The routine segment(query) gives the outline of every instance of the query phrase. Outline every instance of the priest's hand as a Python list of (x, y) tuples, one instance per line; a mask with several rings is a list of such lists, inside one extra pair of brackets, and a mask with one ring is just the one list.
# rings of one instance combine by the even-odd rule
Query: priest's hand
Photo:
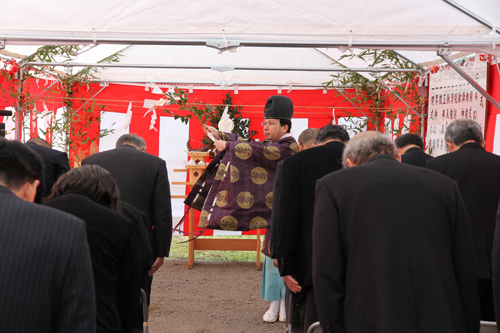
[(221, 152), (226, 150), (226, 146), (227, 142), (222, 140), (216, 140), (214, 143), (216, 149)]
[(302, 289), (302, 288), (292, 275), (287, 275), (283, 276), (283, 279), (288, 288), (294, 293), (297, 293), (301, 291)]
[(151, 276), (162, 266), (164, 262), (164, 258), (162, 257), (157, 257), (155, 261), (151, 267), (150, 271), (148, 273), (149, 276)]
[(204, 125), (203, 126), (203, 130), (205, 134), (211, 133), (215, 139), (219, 140), (220, 139), (219, 135), (219, 131), (213, 127), (212, 126)]

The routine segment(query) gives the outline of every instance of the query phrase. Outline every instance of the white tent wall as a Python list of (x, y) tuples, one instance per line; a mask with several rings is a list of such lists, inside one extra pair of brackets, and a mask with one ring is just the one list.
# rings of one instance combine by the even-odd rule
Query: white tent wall
[[(169, 178), (170, 188), (171, 195), (185, 195), (185, 186), (172, 185), (172, 182), (186, 182), (186, 173), (178, 172), (174, 172), (174, 169), (184, 169), (187, 157), (186, 156), (185, 144), (189, 137), (189, 126), (181, 123), (171, 117), (167, 117), (159, 116), (159, 156), (166, 161)], [(129, 127), (127, 124), (127, 116), (125, 113), (111, 112), (101, 112), (100, 129), (113, 130), (115, 131), (99, 140), (99, 151), (104, 151), (114, 149), (116, 141), (121, 135), (129, 133)], [(178, 221), (184, 214), (184, 205), (182, 199), (172, 199), (172, 212), (174, 219)]]
[[(171, 117), (159, 116), (159, 157), (166, 161), (171, 195), (185, 195), (186, 186), (176, 185), (172, 185), (172, 182), (186, 182), (186, 172), (174, 172), (174, 169), (185, 169), (185, 163), (187, 163), (187, 153), (185, 144), (189, 138), (189, 126), (181, 123)], [(175, 225), (181, 219), (184, 214), (184, 199), (171, 199), (172, 207), (172, 213)]]

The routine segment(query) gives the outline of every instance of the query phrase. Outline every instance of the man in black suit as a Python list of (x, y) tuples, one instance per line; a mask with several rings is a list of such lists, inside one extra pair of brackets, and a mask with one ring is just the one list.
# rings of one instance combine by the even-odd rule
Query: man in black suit
[(424, 147), (421, 137), (415, 134), (408, 133), (399, 136), (394, 142), (397, 148), (398, 148), (398, 152), (401, 156), (401, 162), (404, 163), (417, 166), (424, 167), (426, 166), (426, 161), (433, 158), (432, 156), (428, 154), (423, 151)]
[(46, 207), (32, 203), (36, 194), (36, 190), (42, 171), (42, 161), (38, 155), (21, 143), (0, 138), (0, 315), (0, 332), (75, 332), (90, 333), (96, 330), (94, 287), (91, 263), (84, 222), (71, 215)]
[(149, 298), (152, 275), (160, 268), (164, 261), (164, 257), (168, 257), (169, 253), (172, 234), (172, 222), (170, 190), (165, 160), (147, 153), (147, 148), (144, 139), (136, 135), (124, 134), (117, 140), (115, 149), (110, 150), (91, 155), (82, 161), (82, 165), (91, 164), (99, 165), (109, 171), (116, 179), (122, 200), (131, 204), (147, 215), (150, 225), (148, 229), (151, 245), (155, 260), (149, 272), (150, 277), (148, 286), (143, 286)]
[(44, 166), (43, 175), (43, 183), (37, 191), (42, 192), (36, 196), (42, 198), (49, 197), (53, 185), (61, 175), (70, 170), (70, 166), (67, 154), (63, 152), (52, 149), (48, 142), (40, 138), (32, 138), (26, 142), (26, 145), (38, 153), (42, 158)]
[(315, 304), (312, 277), (312, 231), (316, 180), (326, 175), (342, 168), (341, 159), (344, 146), (349, 139), (348, 131), (337, 125), (328, 125), (320, 129), (314, 143), (316, 147), (300, 152), (286, 159), (281, 162), (280, 184), (278, 200), (272, 214), (277, 213), (276, 228), (276, 238), (271, 241), (277, 245), (274, 256), (277, 260), (281, 276), (292, 293), (292, 299), (294, 306), (299, 308), (302, 329), (305, 333), (308, 327), (318, 320)]
[[(479, 312), (472, 240), (465, 207), (457, 184), (448, 178), (424, 168), (418, 168), (398, 162), (396, 148), (389, 137), (378, 132), (366, 132), (357, 135), (348, 142), (343, 153), (343, 164), (348, 167), (319, 179), (316, 185), (313, 232), (313, 282), (319, 318), (323, 332), (347, 332), (351, 333), (382, 332), (386, 333), (415, 332), (479, 332)], [(425, 209), (414, 209), (416, 203)]]
[(86, 165), (72, 170), (61, 177), (54, 187), (54, 192), (43, 205), (69, 213), (83, 220), (86, 224), (87, 238), (90, 250), (94, 277), (96, 304), (96, 311), (97, 333), (121, 332), (131, 333), (137, 319), (141, 285), (141, 270), (140, 249), (135, 232), (136, 228), (133, 221), (118, 213), (119, 192), (113, 176), (107, 171), (96, 165)]
[(427, 167), (445, 175), (457, 182), (464, 200), (468, 216), (470, 220), (474, 244), (481, 311), (481, 320), (495, 321), (492, 285), (491, 260), (495, 223), (495, 217), (500, 197), (500, 157), (485, 150), (482, 130), (477, 122), (467, 119), (459, 119), (452, 122), (445, 131), (445, 140), (450, 153), (435, 158), (427, 162)]

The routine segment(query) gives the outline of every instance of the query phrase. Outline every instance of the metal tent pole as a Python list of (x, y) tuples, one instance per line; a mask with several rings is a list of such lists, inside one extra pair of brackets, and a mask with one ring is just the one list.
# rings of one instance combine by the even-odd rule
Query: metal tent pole
[(99, 63), (77, 63), (55, 62), (51, 63), (47, 62), (26, 62), (20, 65), (20, 79), (22, 79), (24, 73), (22, 69), (28, 66), (46, 66), (53, 67), (57, 66), (66, 67), (91, 67), (114, 68), (127, 68), (172, 69), (183, 69), (206, 70), (213, 70), (221, 72), (237, 70), (241, 70), (256, 71), (260, 70), (271, 71), (294, 71), (317, 72), (342, 72), (346, 71), (363, 72), (375, 73), (388, 72), (415, 72), (420, 73), (420, 70), (416, 69), (379, 68), (342, 68), (316, 67), (299, 67), (295, 68), (291, 67), (276, 67), (254, 66), (208, 66), (186, 65), (173, 65), (151, 64), (129, 64), (113, 63), (109, 64)]
[(479, 92), (492, 104), (500, 111), (500, 103), (495, 99), (484, 89), (476, 82), (455, 63), (446, 55), (438, 53), (438, 55), (444, 60), (459, 74), (468, 82)]
[[(139, 37), (135, 38), (99, 37), (95, 41), (93, 36), (79, 37), (43, 36), (9, 35), (3, 35), (0, 39), (7, 45), (24, 45), (28, 44), (41, 45), (69, 45), (92, 44), (115, 44), (148, 45), (210, 46), (220, 49), (226, 49), (225, 44), (222, 39), (172, 39)], [(339, 41), (335, 42), (327, 41), (323, 42), (311, 41), (294, 41), (272, 40), (265, 41), (257, 40), (249, 40), (241, 41), (228, 38), (227, 42), (230, 48), (239, 46), (258, 47), (279, 47), (302, 48), (330, 48), (347, 47), (367, 49), (385, 49), (398, 50), (402, 49), (429, 50), (436, 50), (444, 43), (437, 41), (415, 41), (411, 42), (397, 41), (354, 41), (350, 43), (347, 41)], [(491, 41), (485, 41), (472, 40), (468, 41), (449, 41), (447, 44), (457, 50), (468, 51), (491, 47)]]
[[(422, 119), (422, 114), (421, 114), (416, 111), (404, 100), (396, 93), (393, 94), (402, 102), (417, 116), (421, 119)], [(379, 82), (383, 84), (389, 91), (394, 92), (386, 83), (379, 79)]]
[(414, 61), (401, 54), (401, 53), (397, 51), (392, 51), (395, 53), (400, 57), (405, 60), (412, 64), (418, 68), (419, 68), (423, 75), (425, 74), (425, 68), (420, 65)]
[(334, 89), (338, 92), (359, 111), (367, 118), (369, 117), (350, 99), (344, 94), (342, 90), (335, 89), (337, 88), (335, 86)]
[(457, 9), (468, 16), (472, 18), (491, 29), (495, 29), (496, 33), (500, 34), (500, 30), (498, 27), (494, 27), (491, 23), (484, 19), (479, 16), (466, 8), (451, 0), (443, 0), (443, 1)]

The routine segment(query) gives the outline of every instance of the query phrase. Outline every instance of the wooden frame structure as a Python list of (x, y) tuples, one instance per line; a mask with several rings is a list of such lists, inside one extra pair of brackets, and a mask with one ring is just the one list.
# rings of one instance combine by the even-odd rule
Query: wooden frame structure
[[(204, 250), (238, 251), (256, 251), (256, 260), (257, 270), (261, 269), (260, 255), (261, 245), (261, 230), (257, 229), (257, 234), (255, 239), (215, 239), (199, 238), (193, 239), (194, 237), (193, 233), (195, 229), (195, 220), (194, 211), (190, 209), (188, 216), (189, 247), (188, 268), (191, 269), (194, 264), (195, 251)], [(189, 181), (187, 182), (172, 182), (172, 185), (186, 185), (191, 189), (206, 168), (206, 164), (209, 153), (201, 152), (188, 152), (188, 158), (190, 157), (197, 164), (187, 164), (185, 169), (174, 169), (174, 172), (187, 172)], [(186, 198), (186, 195), (178, 195), (176, 196), (172, 196), (172, 198)]]

